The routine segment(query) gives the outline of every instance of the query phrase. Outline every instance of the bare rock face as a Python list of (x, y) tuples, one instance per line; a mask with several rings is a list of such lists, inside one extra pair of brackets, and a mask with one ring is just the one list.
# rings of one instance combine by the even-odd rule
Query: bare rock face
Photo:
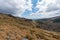
[(0, 14), (0, 40), (60, 40), (60, 32), (55, 32), (42, 29), (38, 28), (37, 27), (36, 25), (38, 24), (36, 22), (29, 19), (25, 19), (11, 16), (12, 15)]

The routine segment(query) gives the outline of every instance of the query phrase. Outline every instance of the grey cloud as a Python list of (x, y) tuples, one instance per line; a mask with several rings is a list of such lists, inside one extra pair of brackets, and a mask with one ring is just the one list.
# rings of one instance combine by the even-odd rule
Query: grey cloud
[(55, 11), (60, 10), (60, 7), (57, 6), (57, 4), (50, 4), (46, 7), (48, 7), (46, 11), (47, 12)]
[[(32, 8), (31, 0), (28, 0), (28, 2), (25, 0), (0, 0), (0, 12), (5, 13), (7, 13), (18, 16), (21, 16), (26, 9), (31, 10)], [(26, 5), (27, 4), (29, 5)]]
[(1, 13), (5, 13), (14, 14), (17, 10), (17, 8), (13, 5), (15, 4), (10, 4), (8, 0), (4, 0), (0, 1), (0, 11)]

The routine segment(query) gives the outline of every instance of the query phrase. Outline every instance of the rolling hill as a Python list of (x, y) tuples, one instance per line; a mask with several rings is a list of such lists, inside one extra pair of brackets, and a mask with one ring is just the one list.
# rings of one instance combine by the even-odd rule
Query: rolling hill
[[(38, 27), (46, 30), (53, 31), (60, 32), (60, 16), (51, 18), (47, 19), (40, 19), (36, 20), (37, 24)], [(41, 26), (42, 26), (42, 27), (41, 28)]]
[[(0, 12), (0, 40), (60, 40), (60, 32), (56, 32), (47, 30), (41, 28), (37, 28), (39, 27), (37, 26), (42, 27), (39, 23), (40, 23), (42, 22), (37, 23), (39, 22), (34, 21), (30, 19), (21, 18), (12, 16), (13, 15), (5, 14), (1, 14)], [(48, 23), (47, 21), (46, 23)]]

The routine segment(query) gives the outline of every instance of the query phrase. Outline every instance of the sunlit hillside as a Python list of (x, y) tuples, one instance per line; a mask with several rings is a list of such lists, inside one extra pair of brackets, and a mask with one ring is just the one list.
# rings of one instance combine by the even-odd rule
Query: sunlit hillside
[(0, 14), (0, 40), (60, 40), (60, 32), (55, 32), (42, 29), (37, 27), (37, 23), (36, 22), (31, 20), (32, 19), (28, 19), (16, 17), (10, 15), (4, 14)]

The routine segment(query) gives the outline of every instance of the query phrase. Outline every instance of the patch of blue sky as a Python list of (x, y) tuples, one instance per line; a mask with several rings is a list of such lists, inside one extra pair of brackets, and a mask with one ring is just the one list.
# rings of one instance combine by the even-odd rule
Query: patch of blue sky
[[(36, 8), (36, 3), (37, 5), (38, 0), (31, 0), (33, 5), (32, 7), (32, 11), (27, 10), (29, 9), (25, 10), (25, 11), (22, 15), (23, 17), (27, 17), (28, 16), (32, 13), (34, 13), (38, 11), (38, 8)], [(27, 0), (26, 0), (27, 2), (29, 1)]]
[[(31, 0), (33, 5), (32, 7), (32, 11), (27, 10), (29, 9), (25, 10), (25, 12), (21, 15), (24, 17), (30, 17), (28, 16), (32, 13), (35, 13), (40, 9), (36, 8), (36, 6), (38, 1), (42, 1), (40, 0)], [(27, 0), (26, 0), (27, 2), (29, 1)]]
[(38, 7), (37, 9), (36, 7), (38, 0), (31, 0), (33, 5), (32, 8), (32, 12), (34, 13), (38, 11)]
[(28, 10), (24, 10), (26, 11), (21, 15), (24, 17), (25, 17), (29, 16), (32, 12)]
[(32, 8), (32, 12), (35, 13), (40, 9), (37, 8)]
[(35, 7), (38, 1), (39, 0), (31, 0), (33, 5), (33, 7)]

